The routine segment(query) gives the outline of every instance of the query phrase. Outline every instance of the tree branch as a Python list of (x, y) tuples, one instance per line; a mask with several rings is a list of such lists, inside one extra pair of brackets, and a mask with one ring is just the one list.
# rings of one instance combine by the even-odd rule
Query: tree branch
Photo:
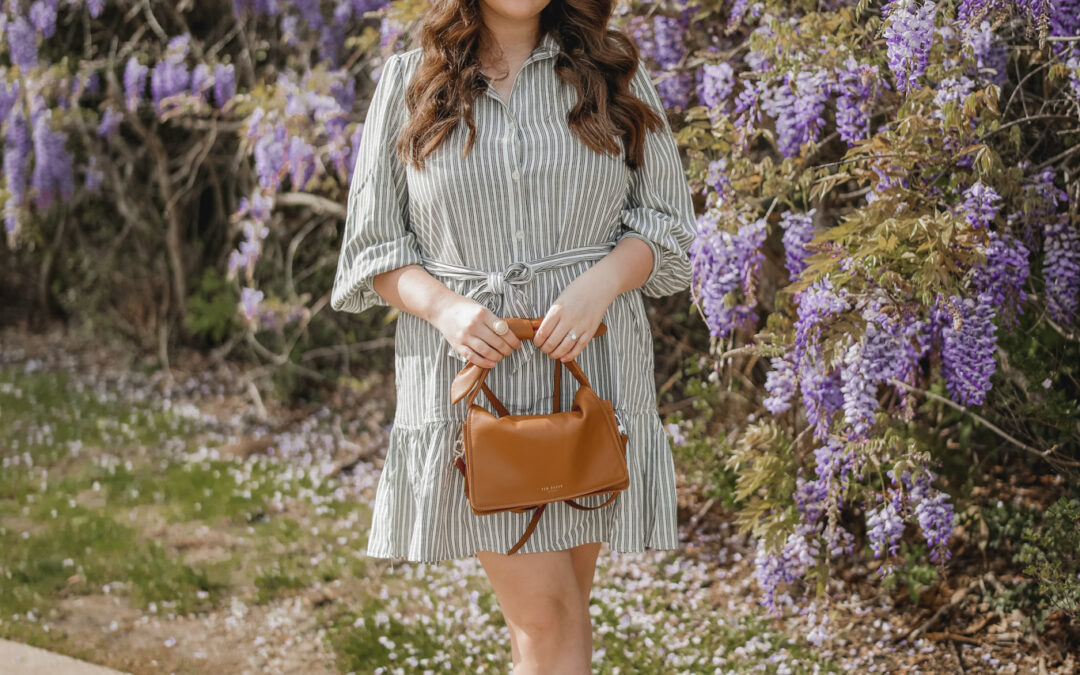
[(911, 392), (923, 395), (932, 400), (942, 403), (963, 413), (978, 421), (999, 436), (1018, 447), (1047, 461), (1055, 461), (1071, 467), (1080, 467), (1080, 462), (1057, 457), (1053, 454), (1054, 446), (1043, 451), (1030, 446), (1015, 438), (980, 415), (949, 399), (936, 394), (913, 386), (894, 378), (887, 378), (889, 383), (903, 388)]

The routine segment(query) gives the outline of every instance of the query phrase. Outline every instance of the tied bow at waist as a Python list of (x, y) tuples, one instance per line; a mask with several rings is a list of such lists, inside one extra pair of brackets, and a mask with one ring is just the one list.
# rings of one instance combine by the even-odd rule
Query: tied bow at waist
[[(425, 259), (421, 263), (431, 274), (464, 280), (477, 280), (481, 282), (464, 295), (482, 304), (501, 317), (525, 317), (533, 314), (526, 297), (518, 287), (531, 281), (538, 272), (589, 260), (600, 260), (614, 247), (613, 241), (606, 244), (588, 246), (565, 250), (551, 255), (524, 262), (514, 262), (497, 271), (486, 271)], [(512, 372), (518, 372), (531, 357), (536, 348), (523, 342), (522, 347), (515, 350), (506, 358), (510, 359)], [(468, 360), (452, 349), (448, 349), (448, 353), (463, 362)]]

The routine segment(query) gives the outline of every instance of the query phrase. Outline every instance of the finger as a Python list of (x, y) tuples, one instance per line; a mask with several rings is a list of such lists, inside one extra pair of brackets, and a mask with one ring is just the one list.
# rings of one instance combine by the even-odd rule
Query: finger
[(564, 328), (560, 330), (557, 318), (551, 327), (549, 327), (538, 348), (544, 353), (550, 356), (553, 351), (559, 346), (559, 343), (568, 329)]
[(500, 347), (500, 351), (507, 355), (514, 350), (520, 348), (521, 342), (512, 329), (508, 329), (505, 333), (501, 334), (495, 332), (492, 326), (501, 318), (493, 312), (489, 312), (486, 327), (490, 330), (493, 337), (486, 340), (490, 343), (494, 345), (499, 341), (505, 344), (510, 351), (506, 351)]
[(556, 310), (549, 310), (549, 313), (545, 315), (535, 333), (533, 337), (534, 345), (543, 351), (544, 347), (551, 335), (553, 329), (555, 328), (559, 321), (558, 313), (552, 313)]
[(486, 368), (493, 368), (495, 363), (476, 353), (472, 348), (465, 344), (462, 344), (456, 351), (464, 357), (465, 357), (467, 362)]
[(495, 364), (505, 356), (492, 346), (480, 339), (474, 336), (470, 336), (466, 341), (472, 349), (485, 358), (490, 360)]
[(576, 350), (581, 343), (581, 338), (580, 337), (576, 340), (570, 340), (569, 329), (563, 342), (551, 355), (557, 359), (561, 359), (566, 362), (568, 356)]
[(493, 368), (498, 364), (493, 360), (485, 357), (470, 348), (470, 361), (476, 365), (485, 368)]
[(513, 347), (503, 338), (506, 336), (497, 334), (489, 325), (485, 325), (478, 328), (473, 336), (482, 340), (504, 355), (508, 355), (513, 351)]
[(549, 342), (552, 346), (548, 353), (551, 358), (558, 358), (568, 351), (573, 347), (573, 341), (566, 338), (570, 329), (569, 322), (563, 322), (554, 330)]
[(565, 362), (575, 358), (581, 353), (591, 338), (595, 330), (589, 331), (582, 335), (575, 347), (567, 354), (561, 358)]

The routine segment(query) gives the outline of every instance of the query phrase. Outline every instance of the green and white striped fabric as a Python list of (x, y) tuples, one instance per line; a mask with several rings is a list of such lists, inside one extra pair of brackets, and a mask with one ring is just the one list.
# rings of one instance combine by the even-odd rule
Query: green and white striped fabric
[[(468, 156), (460, 157), (468, 131), (461, 123), (420, 171), (402, 164), (394, 154), (395, 140), (407, 116), (403, 93), (423, 56), (419, 48), (390, 56), (383, 65), (365, 121), (348, 198), (346, 224), (331, 301), (334, 310), (357, 313), (387, 302), (372, 288), (372, 276), (408, 264), (424, 265), (453, 291), (475, 298), (500, 316), (543, 316), (561, 291), (624, 236), (647, 241), (654, 254), (652, 272), (643, 287), (619, 295), (605, 313), (606, 334), (590, 340), (577, 359), (599, 396), (612, 400), (620, 425), (627, 431), (630, 486), (609, 507), (585, 512), (560, 503), (550, 504), (521, 553), (562, 549), (602, 540), (616, 553), (678, 547), (674, 466), (666, 434), (656, 407), (653, 343), (641, 296), (659, 297), (687, 289), (691, 274), (688, 251), (696, 229), (690, 191), (670, 126), (646, 136), (644, 165), (632, 173), (620, 156), (595, 154), (570, 131), (565, 118), (576, 96), (552, 70), (560, 45), (548, 34), (520, 67), (508, 101), (491, 87), (475, 103), (476, 138)], [(472, 514), (464, 493), (462, 477), (453, 464), (454, 444), (466, 411), (464, 401), (449, 404), (450, 382), (464, 362), (432, 324), (404, 312), (395, 323), (396, 412), (377, 489), (367, 555), (429, 563), (469, 556), (480, 550), (507, 551), (523, 532), (531, 513)], [(513, 414), (551, 412), (554, 361), (527, 342), (493, 369), (485, 381)], [(664, 116), (663, 104), (643, 62), (639, 60), (631, 90)], [(562, 410), (569, 409), (577, 385), (563, 372)], [(585, 505), (598, 505), (604, 496), (580, 500)], [(492, 410), (485, 396), (475, 402)]]

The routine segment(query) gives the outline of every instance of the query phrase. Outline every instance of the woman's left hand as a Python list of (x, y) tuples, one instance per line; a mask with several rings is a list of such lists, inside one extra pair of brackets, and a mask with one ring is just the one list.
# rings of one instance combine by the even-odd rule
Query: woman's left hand
[[(558, 358), (565, 362), (577, 357), (597, 329), (608, 307), (616, 297), (610, 285), (592, 275), (584, 274), (568, 285), (550, 306), (533, 338), (534, 344), (543, 352), (552, 358)], [(577, 341), (567, 338), (571, 329), (577, 335)]]

